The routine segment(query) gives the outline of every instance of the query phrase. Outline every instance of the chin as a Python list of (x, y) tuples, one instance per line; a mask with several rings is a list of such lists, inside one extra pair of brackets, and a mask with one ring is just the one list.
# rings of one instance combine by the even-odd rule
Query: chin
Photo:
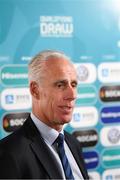
[(63, 125), (64, 124), (69, 123), (71, 120), (71, 118), (62, 118), (61, 120)]
[(62, 125), (69, 123), (72, 119), (72, 118), (71, 114), (65, 114), (67, 115), (63, 114), (65, 115), (61, 114), (56, 117), (57, 122), (58, 122)]

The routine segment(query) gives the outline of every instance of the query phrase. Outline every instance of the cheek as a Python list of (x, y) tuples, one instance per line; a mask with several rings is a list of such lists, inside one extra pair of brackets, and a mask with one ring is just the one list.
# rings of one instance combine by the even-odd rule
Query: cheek
[(56, 103), (54, 97), (53, 98), (52, 94), (49, 94), (43, 98), (46, 98), (43, 100), (45, 104), (49, 109), (53, 109), (54, 108)]
[(40, 102), (40, 106), (45, 110), (47, 108), (49, 108), (50, 100), (50, 95), (48, 93), (44, 92), (41, 94)]
[(61, 102), (62, 98), (61, 94), (60, 94), (57, 92), (50, 91), (46, 93), (46, 92), (43, 93), (42, 100), (45, 106), (47, 106), (47, 108), (48, 108), (52, 111), (58, 110), (57, 109), (58, 106)]
[(58, 107), (60, 102), (58, 98), (51, 98), (49, 102), (49, 106), (51, 113), (55, 114), (54, 115), (58, 114), (59, 110), (58, 112)]

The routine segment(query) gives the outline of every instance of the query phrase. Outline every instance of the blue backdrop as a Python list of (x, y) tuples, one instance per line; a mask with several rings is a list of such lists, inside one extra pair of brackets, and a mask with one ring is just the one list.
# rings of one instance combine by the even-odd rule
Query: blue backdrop
[(71, 123), (64, 128), (74, 135), (82, 144), (84, 148), (83, 154), (85, 159), (86, 166), (89, 172), (89, 175), (94, 179), (103, 179), (110, 180), (120, 178), (120, 0), (113, 0), (58, 0), (0, 0), (0, 138), (4, 137), (15, 130), (22, 125), (31, 110), (31, 98), (28, 87), (27, 65), (31, 58), (40, 51), (46, 49), (54, 49), (63, 51), (72, 59), (78, 73), (79, 86), (78, 87), (78, 97), (76, 101), (76, 105)]

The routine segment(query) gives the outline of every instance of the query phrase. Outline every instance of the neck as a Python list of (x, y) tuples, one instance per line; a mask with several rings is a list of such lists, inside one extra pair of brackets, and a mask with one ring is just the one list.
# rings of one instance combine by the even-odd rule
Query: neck
[(32, 112), (37, 118), (37, 119), (41, 121), (45, 124), (53, 129), (57, 130), (55, 131), (61, 132), (63, 128), (63, 124), (59, 124), (55, 122), (45, 120), (44, 118), (39, 116), (33, 109)]

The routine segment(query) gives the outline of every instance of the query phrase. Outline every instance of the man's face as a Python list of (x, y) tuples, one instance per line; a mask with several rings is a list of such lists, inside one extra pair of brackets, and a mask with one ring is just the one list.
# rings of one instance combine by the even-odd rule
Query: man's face
[(46, 63), (46, 68), (44, 80), (41, 88), (40, 86), (40, 98), (38, 104), (38, 116), (40, 119), (51, 127), (57, 129), (54, 127), (62, 125), (69, 122), (71, 119), (74, 106), (76, 97), (77, 79), (76, 73), (74, 68), (73, 65), (64, 59), (49, 59)]

